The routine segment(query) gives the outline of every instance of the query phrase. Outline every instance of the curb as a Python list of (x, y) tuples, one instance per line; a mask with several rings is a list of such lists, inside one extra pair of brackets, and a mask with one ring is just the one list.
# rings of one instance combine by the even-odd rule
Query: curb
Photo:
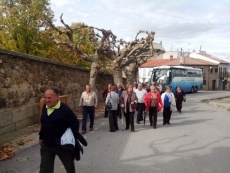
[(224, 97), (219, 97), (207, 99), (202, 100), (200, 101), (204, 103), (209, 101), (210, 100), (217, 100), (221, 99), (230, 98), (230, 96), (222, 96)]

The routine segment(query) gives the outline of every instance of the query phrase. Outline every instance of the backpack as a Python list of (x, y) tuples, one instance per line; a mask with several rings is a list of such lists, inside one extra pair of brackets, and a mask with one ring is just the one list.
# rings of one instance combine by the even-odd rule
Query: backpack
[(110, 97), (107, 102), (106, 105), (106, 109), (108, 109), (108, 110), (112, 109), (112, 104), (110, 100), (111, 96), (111, 92), (110, 94)]

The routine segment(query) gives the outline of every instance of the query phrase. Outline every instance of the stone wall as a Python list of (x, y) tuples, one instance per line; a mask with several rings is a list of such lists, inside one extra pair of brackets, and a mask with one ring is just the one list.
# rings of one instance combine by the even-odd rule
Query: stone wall
[[(0, 49), (0, 135), (12, 131), (34, 124), (38, 122), (38, 109), (39, 101), (42, 97), (46, 89), (51, 86), (57, 86), (60, 90), (62, 95), (67, 95), (69, 105), (72, 109), (78, 106), (80, 96), (89, 80), (89, 70), (79, 67), (68, 65), (50, 60), (25, 54), (2, 49)], [(113, 83), (112, 76), (109, 75), (99, 74), (96, 85), (96, 92), (97, 92), (99, 101), (102, 101), (102, 91), (106, 88), (108, 83)]]

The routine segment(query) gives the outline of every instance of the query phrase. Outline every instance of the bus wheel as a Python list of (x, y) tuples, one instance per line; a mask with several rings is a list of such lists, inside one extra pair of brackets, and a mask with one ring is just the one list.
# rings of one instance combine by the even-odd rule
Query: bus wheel
[(193, 86), (191, 89), (191, 93), (194, 93), (195, 91)]
[(196, 85), (195, 89), (195, 93), (199, 92), (198, 91), (198, 87)]

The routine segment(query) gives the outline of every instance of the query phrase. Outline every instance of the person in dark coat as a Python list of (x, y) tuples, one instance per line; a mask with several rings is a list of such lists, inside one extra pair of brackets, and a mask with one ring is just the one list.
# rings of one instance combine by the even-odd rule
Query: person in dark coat
[(70, 108), (59, 100), (59, 89), (53, 87), (46, 90), (45, 95), (45, 100), (46, 104), (44, 105), (42, 109), (41, 124), (41, 128), (39, 134), (39, 143), (41, 147), (40, 150), (41, 158), (40, 169), (40, 173), (54, 173), (54, 163), (56, 154), (59, 157), (65, 168), (67, 173), (75, 173), (74, 157), (74, 153), (70, 151), (64, 149), (57, 144), (57, 139), (60, 139), (67, 129), (67, 127), (71, 129), (74, 136), (77, 139), (79, 135), (79, 122), (76, 116)]
[[(103, 94), (103, 98), (105, 102), (107, 96), (110, 91), (110, 89), (112, 85), (110, 84), (108, 84), (108, 87), (104, 90)], [(104, 117), (108, 117), (108, 109), (107, 111), (106, 106), (104, 112)]]
[(185, 94), (183, 90), (182, 91), (181, 87), (178, 86), (176, 90), (174, 96), (175, 94), (176, 104), (177, 112), (181, 113), (182, 108), (182, 104), (185, 98)]

